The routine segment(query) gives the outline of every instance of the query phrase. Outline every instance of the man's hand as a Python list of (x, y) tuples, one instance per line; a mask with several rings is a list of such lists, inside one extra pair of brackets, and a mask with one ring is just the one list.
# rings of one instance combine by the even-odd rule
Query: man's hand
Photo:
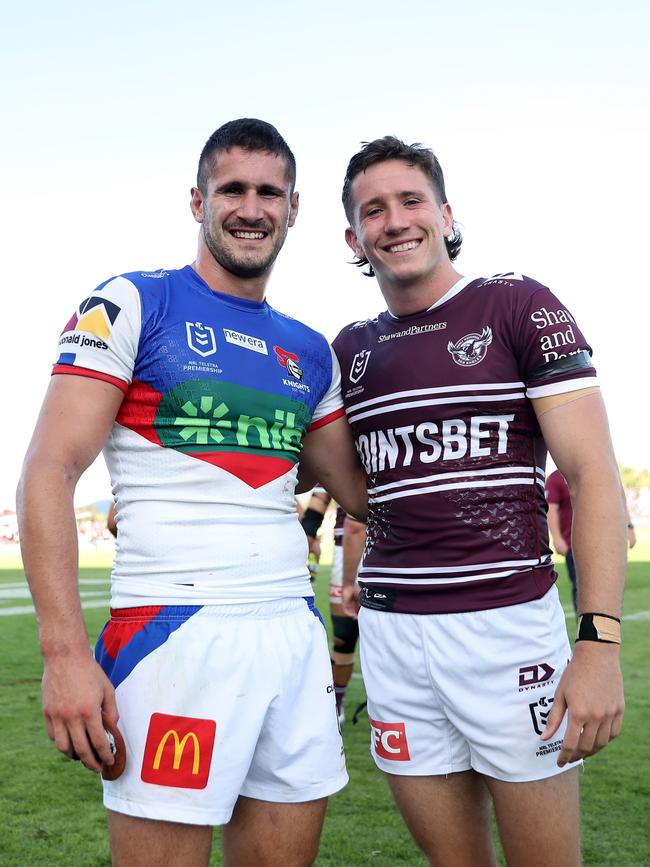
[(345, 585), (342, 589), (342, 599), (343, 611), (346, 616), (357, 619), (360, 608), (359, 597), (359, 586), (355, 584), (351, 586)]
[(557, 538), (553, 537), (553, 544), (556, 551), (560, 556), (566, 556), (569, 550), (569, 546), (562, 537)]
[(81, 655), (62, 654), (46, 658), (42, 684), (43, 710), (48, 735), (60, 751), (71, 758), (80, 759), (87, 768), (95, 772), (101, 772), (101, 761), (110, 766), (114, 764), (114, 757), (108, 744), (102, 720), (102, 711), (111, 723), (116, 724), (119, 717), (115, 700), (114, 688), (99, 665), (89, 653)]
[(542, 740), (547, 741), (553, 737), (567, 712), (568, 716), (567, 727), (557, 762), (559, 767), (594, 754), (604, 747), (620, 733), (625, 703), (619, 657), (619, 645), (600, 642), (581, 641), (576, 643), (573, 658), (567, 667), (557, 688)]

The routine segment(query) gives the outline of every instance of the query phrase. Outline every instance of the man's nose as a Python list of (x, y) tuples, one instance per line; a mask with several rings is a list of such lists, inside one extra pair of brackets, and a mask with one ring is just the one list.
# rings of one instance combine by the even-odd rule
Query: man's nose
[(385, 215), (385, 221), (384, 228), (386, 233), (391, 234), (397, 234), (408, 228), (409, 222), (407, 213), (401, 207), (393, 205), (386, 208)]
[(255, 190), (250, 190), (242, 195), (237, 212), (238, 216), (242, 219), (250, 223), (254, 223), (261, 219), (261, 202)]

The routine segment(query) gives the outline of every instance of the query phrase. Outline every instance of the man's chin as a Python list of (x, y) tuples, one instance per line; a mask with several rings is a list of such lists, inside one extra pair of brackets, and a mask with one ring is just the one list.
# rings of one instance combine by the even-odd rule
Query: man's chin
[(232, 261), (228, 263), (222, 263), (227, 270), (236, 277), (246, 279), (251, 279), (261, 277), (270, 271), (273, 261), (266, 260), (260, 263), (240, 262)]

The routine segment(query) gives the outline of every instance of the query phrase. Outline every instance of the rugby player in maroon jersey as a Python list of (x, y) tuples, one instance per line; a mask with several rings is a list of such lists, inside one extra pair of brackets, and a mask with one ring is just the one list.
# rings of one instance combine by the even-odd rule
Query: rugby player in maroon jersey
[[(580, 863), (578, 765), (620, 732), (624, 703), (619, 658), (621, 601), (625, 567), (625, 513), (621, 486), (589, 346), (571, 313), (544, 285), (511, 271), (488, 279), (463, 277), (453, 267), (462, 241), (448, 204), (441, 167), (431, 150), (387, 137), (366, 144), (349, 162), (342, 197), (349, 224), (345, 237), (359, 264), (376, 276), (389, 310), (374, 319), (347, 326), (333, 343), (341, 365), (345, 407), (367, 475), (369, 492), (368, 540), (359, 579), (361, 655), (376, 764), (387, 774), (395, 800), (417, 844), (435, 865), (496, 865), (490, 830), (490, 798), (493, 802), (508, 865), (575, 865)], [(548, 543), (543, 479), (547, 448), (569, 482), (575, 509), (573, 546), (578, 568), (581, 607), (577, 643), (571, 652)], [(343, 587), (347, 611), (356, 611), (354, 587)]]

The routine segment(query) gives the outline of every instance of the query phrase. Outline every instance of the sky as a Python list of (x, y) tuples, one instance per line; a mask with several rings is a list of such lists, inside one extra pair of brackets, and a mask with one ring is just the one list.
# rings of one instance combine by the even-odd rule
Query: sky
[[(346, 164), (361, 142), (389, 133), (433, 147), (443, 166), (449, 200), (466, 239), (456, 269), (473, 276), (522, 271), (550, 287), (569, 308), (592, 345), (619, 461), (650, 468), (644, 376), (648, 366), (647, 203), (650, 199), (650, 5), (643, 1), (549, 0), (545, 3), (414, 0), (405, 5), (373, 0), (227, 4), (217, 0), (188, 4), (115, 0), (111, 3), (25, 0), (0, 12), (0, 73), (3, 81), (0, 225), (3, 240), (0, 345), (5, 408), (0, 455), (0, 508), (12, 508), (20, 468), (49, 378), (58, 336), (79, 302), (108, 277), (133, 270), (181, 267), (194, 259), (197, 229), (188, 206), (200, 149), (213, 130), (229, 119), (253, 115), (275, 124), (297, 156), (300, 211), (268, 286), (270, 304), (334, 337), (345, 324), (385, 309), (376, 284), (350, 264), (340, 192)], [(101, 456), (78, 483), (77, 503), (106, 498), (110, 483)]]

